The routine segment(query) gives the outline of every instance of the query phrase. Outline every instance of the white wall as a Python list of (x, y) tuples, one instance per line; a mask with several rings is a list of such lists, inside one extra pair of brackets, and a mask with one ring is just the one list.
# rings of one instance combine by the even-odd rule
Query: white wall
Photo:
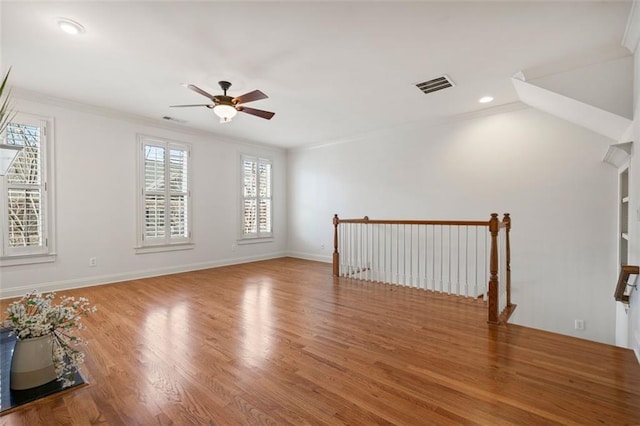
[[(373, 219), (455, 219), (486, 220), (491, 212), (510, 212), (513, 218), (512, 239), (513, 302), (519, 304), (512, 322), (533, 327), (608, 343), (615, 342), (615, 303), (612, 295), (616, 276), (616, 205), (617, 171), (601, 162), (611, 140), (532, 109), (515, 111), (437, 126), (411, 125), (373, 134), (344, 143), (291, 151), (288, 159), (289, 249), (296, 256), (329, 261), (332, 250), (332, 214), (337, 213), (343, 218), (368, 216)], [(574, 331), (574, 319), (586, 320), (585, 331)]]
[[(20, 295), (32, 289), (46, 290), (68, 288), (240, 262), (282, 256), (286, 249), (286, 154), (283, 150), (230, 142), (220, 137), (201, 133), (170, 130), (163, 122), (156, 125), (149, 121), (111, 117), (93, 112), (83, 112), (64, 103), (39, 102), (17, 98), (16, 110), (55, 118), (55, 135), (57, 259), (54, 263), (0, 268), (1, 297)], [(143, 254), (135, 254), (136, 232), (136, 137), (138, 133), (168, 138), (192, 144), (192, 171), (193, 231), (195, 246), (193, 250)], [(236, 246), (239, 202), (240, 152), (272, 157), (274, 164), (274, 242)], [(97, 257), (97, 267), (89, 267), (89, 257)]]

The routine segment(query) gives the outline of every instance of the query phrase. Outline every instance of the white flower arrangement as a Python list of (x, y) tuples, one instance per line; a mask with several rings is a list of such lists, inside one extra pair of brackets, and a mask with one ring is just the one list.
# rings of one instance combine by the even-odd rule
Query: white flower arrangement
[(84, 354), (77, 346), (88, 344), (85, 340), (74, 333), (86, 328), (81, 322), (81, 316), (91, 314), (97, 310), (96, 306), (90, 307), (88, 299), (82, 297), (77, 300), (73, 297), (61, 297), (58, 304), (53, 303), (56, 297), (55, 292), (43, 294), (34, 291), (11, 303), (6, 311), (7, 316), (5, 325), (12, 328), (11, 335), (15, 334), (21, 340), (49, 335), (52, 335), (53, 349), (52, 357), (58, 379), (65, 388), (74, 384), (75, 371), (84, 361)]

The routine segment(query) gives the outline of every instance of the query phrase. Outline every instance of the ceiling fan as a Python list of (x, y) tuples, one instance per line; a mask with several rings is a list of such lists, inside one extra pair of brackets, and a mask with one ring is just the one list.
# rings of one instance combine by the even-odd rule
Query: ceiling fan
[(232, 84), (227, 81), (219, 81), (219, 85), (224, 91), (224, 95), (212, 95), (196, 86), (191, 84), (185, 84), (184, 86), (210, 99), (213, 103), (209, 104), (173, 105), (169, 107), (189, 107), (204, 106), (213, 110), (216, 115), (220, 118), (220, 123), (229, 123), (238, 111), (257, 116), (269, 120), (276, 114), (272, 112), (246, 107), (242, 104), (268, 98), (269, 97), (258, 89), (240, 96), (236, 97), (227, 96), (227, 91)]

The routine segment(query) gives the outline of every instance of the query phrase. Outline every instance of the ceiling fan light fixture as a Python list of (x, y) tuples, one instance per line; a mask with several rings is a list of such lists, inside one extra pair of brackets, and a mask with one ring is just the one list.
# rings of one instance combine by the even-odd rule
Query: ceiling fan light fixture
[(58, 27), (63, 31), (68, 34), (75, 35), (80, 34), (85, 32), (85, 28), (79, 23), (70, 19), (66, 18), (58, 18), (57, 21)]
[(218, 104), (213, 109), (214, 113), (221, 118), (221, 123), (228, 122), (237, 114), (237, 110), (233, 106), (224, 104)]
[(185, 84), (187, 88), (209, 99), (213, 103), (205, 104), (173, 105), (169, 107), (206, 107), (213, 110), (216, 115), (220, 118), (220, 123), (229, 123), (238, 111), (268, 120), (270, 120), (276, 114), (273, 112), (246, 107), (242, 104), (268, 98), (268, 96), (259, 90), (255, 90), (236, 97), (227, 96), (227, 91), (232, 84), (227, 81), (220, 81), (219, 83), (224, 92), (224, 95), (213, 95), (192, 84)]

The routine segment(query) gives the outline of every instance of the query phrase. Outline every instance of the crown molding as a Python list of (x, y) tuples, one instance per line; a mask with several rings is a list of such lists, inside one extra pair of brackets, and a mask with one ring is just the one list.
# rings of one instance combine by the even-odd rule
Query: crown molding
[(88, 113), (99, 116), (157, 128), (197, 137), (208, 138), (214, 138), (222, 142), (230, 143), (230, 144), (282, 152), (286, 152), (285, 148), (280, 147), (252, 140), (248, 140), (204, 130), (194, 128), (175, 123), (126, 112), (120, 110), (88, 104), (58, 97), (18, 87), (12, 87), (12, 96), (15, 100), (19, 100), (50, 105), (84, 113)]
[(287, 152), (302, 152), (312, 150), (358, 141), (386, 132), (392, 132), (402, 128), (414, 126), (420, 126), (426, 128), (458, 123), (459, 122), (467, 121), (489, 116), (516, 111), (529, 108), (529, 106), (519, 101), (509, 103), (486, 108), (480, 110), (462, 113), (447, 117), (435, 120), (421, 121), (411, 121), (380, 129), (363, 133), (356, 134), (349, 137), (329, 140), (315, 143), (307, 144), (302, 146), (289, 148)]

